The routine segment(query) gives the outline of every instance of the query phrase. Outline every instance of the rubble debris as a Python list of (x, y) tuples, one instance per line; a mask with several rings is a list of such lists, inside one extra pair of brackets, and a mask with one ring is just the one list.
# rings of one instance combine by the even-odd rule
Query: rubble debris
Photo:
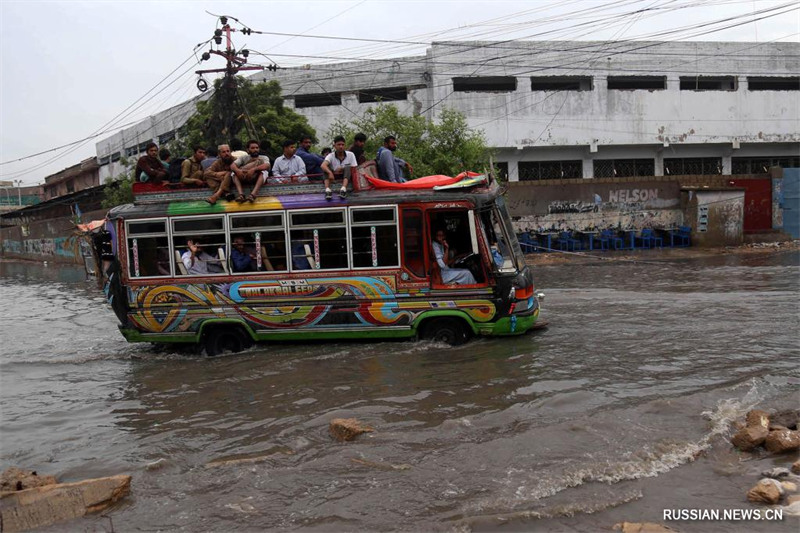
[(763, 429), (768, 429), (770, 421), (770, 416), (767, 412), (760, 410), (750, 410), (746, 415), (745, 419), (747, 427), (755, 427), (757, 426), (765, 428)]
[(747, 499), (752, 502), (757, 503), (775, 504), (779, 502), (784, 493), (784, 489), (778, 481), (768, 478), (763, 478), (753, 487), (747, 492)]
[(130, 493), (131, 475), (119, 475), (109, 477), (90, 479), (72, 483), (57, 483), (16, 491), (0, 493), (0, 521), (3, 533), (9, 533), (30, 530), (104, 510)]
[(361, 434), (375, 431), (372, 427), (361, 424), (357, 419), (353, 418), (344, 419), (340, 418), (330, 420), (329, 431), (331, 436), (340, 442), (351, 441)]
[(666, 533), (672, 532), (676, 531), (664, 525), (646, 522), (644, 523), (639, 523), (621, 522), (623, 523), (618, 523), (613, 526), (613, 531), (620, 531), (623, 533)]
[(18, 491), (57, 483), (55, 476), (48, 475), (44, 476), (39, 476), (36, 471), (22, 470), (18, 468), (12, 467), (4, 471), (0, 476), (0, 492)]
[(800, 449), (800, 432), (787, 429), (781, 429), (783, 430), (771, 431), (767, 436), (764, 443), (767, 450), (772, 453), (784, 453), (794, 451)]
[(749, 426), (740, 430), (732, 437), (731, 442), (735, 447), (742, 451), (748, 452), (753, 450), (764, 443), (769, 433), (768, 429), (759, 425), (757, 426)]
[(786, 410), (778, 412), (769, 415), (770, 429), (774, 426), (781, 426), (786, 429), (795, 430), (799, 429), (798, 424), (800, 421), (800, 410)]

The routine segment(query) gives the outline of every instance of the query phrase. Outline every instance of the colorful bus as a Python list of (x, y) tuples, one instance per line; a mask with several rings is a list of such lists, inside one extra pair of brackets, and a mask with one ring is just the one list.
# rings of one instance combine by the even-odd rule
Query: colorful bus
[[(380, 190), (357, 186), (347, 198), (326, 201), (317, 184), (266, 186), (254, 203), (219, 202), (212, 206), (203, 201), (204, 191), (171, 191), (135, 184), (136, 203), (113, 208), (107, 218), (115, 257), (108, 268), (107, 294), (124, 336), (130, 342), (199, 343), (209, 355), (241, 350), (258, 341), (351, 339), (422, 338), (458, 345), (475, 336), (521, 335), (535, 325), (539, 312), (531, 270), (525, 263), (497, 182), (483, 182), (473, 187), (451, 190)], [(447, 283), (435, 254), (434, 239), (447, 240), (447, 270), (458, 269), (460, 282)]]

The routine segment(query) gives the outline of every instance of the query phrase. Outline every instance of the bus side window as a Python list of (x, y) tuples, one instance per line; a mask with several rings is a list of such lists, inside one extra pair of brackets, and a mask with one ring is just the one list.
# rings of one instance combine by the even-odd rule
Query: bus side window
[(420, 278), (425, 278), (424, 258), (423, 253), (424, 240), (422, 211), (418, 209), (405, 209), (403, 212), (403, 264), (411, 273)]
[(283, 212), (252, 215), (230, 215), (231, 244), (232, 246), (231, 255), (240, 247), (237, 242), (244, 241), (244, 250), (249, 254), (257, 255), (256, 251), (261, 249), (261, 261), (254, 260), (246, 270), (242, 270), (242, 265), (233, 264), (235, 258), (231, 257), (231, 268), (232, 272), (287, 271), (285, 232), (285, 218)]
[(290, 232), (290, 245), (292, 270), (325, 269), (349, 269), (349, 260), (347, 232), (345, 213), (344, 209), (332, 209), (317, 211), (299, 211), (289, 212)]
[(394, 207), (383, 207), (357, 208), (353, 207), (351, 211), (351, 239), (352, 267), (357, 268), (394, 267), (399, 266), (396, 212)]
[(136, 220), (127, 222), (128, 273), (131, 278), (164, 276), (171, 276), (170, 266), (169, 247), (165, 220)]
[(202, 273), (212, 275), (227, 274), (227, 256), (229, 255), (225, 230), (225, 221), (224, 216), (177, 217), (171, 220), (173, 239), (172, 244), (175, 276), (196, 275), (197, 272), (184, 272), (187, 268), (180, 259), (188, 252), (188, 241), (198, 241), (202, 246), (202, 261), (204, 265)]

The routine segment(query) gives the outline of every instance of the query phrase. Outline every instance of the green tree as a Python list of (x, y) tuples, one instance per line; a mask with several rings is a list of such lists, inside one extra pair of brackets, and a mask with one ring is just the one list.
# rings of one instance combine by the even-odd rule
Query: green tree
[(303, 134), (315, 137), (316, 133), (305, 117), (284, 106), (280, 86), (277, 81), (254, 83), (241, 77), (236, 77), (236, 92), (224, 85), (224, 79), (216, 80), (214, 93), (211, 98), (198, 102), (197, 111), (182, 128), (180, 140), (170, 144), (170, 149), (174, 156), (191, 156), (191, 146), (198, 145), (206, 147), (229, 143), (235, 138), (245, 142), (252, 137), (262, 142), (265, 153), (272, 159), (282, 155), (282, 142), (287, 139), (298, 139)]
[(368, 158), (374, 157), (384, 138), (389, 135), (394, 135), (398, 142), (398, 156), (409, 162), (413, 166), (415, 177), (438, 174), (455, 175), (466, 170), (481, 172), (487, 167), (491, 153), (482, 130), (470, 130), (464, 115), (456, 110), (445, 108), (439, 114), (436, 120), (429, 120), (419, 115), (413, 116), (402, 115), (395, 105), (381, 104), (366, 111), (363, 116), (348, 122), (337, 120), (331, 127), (328, 133), (330, 139), (341, 134), (350, 142), (356, 133), (363, 132), (367, 137), (365, 152)]
[(103, 191), (104, 196), (101, 204), (103, 208), (109, 209), (116, 206), (132, 203), (133, 199), (132, 187), (133, 183), (133, 164), (125, 158), (120, 158), (120, 164), (126, 167), (126, 171), (115, 177), (105, 179), (106, 186)]

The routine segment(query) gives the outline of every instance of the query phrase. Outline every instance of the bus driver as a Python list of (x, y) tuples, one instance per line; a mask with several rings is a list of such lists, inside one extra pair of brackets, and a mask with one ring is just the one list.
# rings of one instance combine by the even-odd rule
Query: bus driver
[(442, 280), (444, 284), (476, 284), (476, 281), (471, 271), (461, 268), (450, 268), (456, 259), (450, 257), (450, 253), (449, 246), (446, 240), (446, 234), (444, 230), (440, 229), (436, 231), (434, 240), (432, 244), (436, 261), (440, 268)]

